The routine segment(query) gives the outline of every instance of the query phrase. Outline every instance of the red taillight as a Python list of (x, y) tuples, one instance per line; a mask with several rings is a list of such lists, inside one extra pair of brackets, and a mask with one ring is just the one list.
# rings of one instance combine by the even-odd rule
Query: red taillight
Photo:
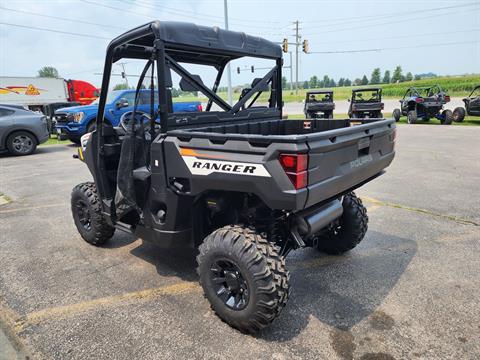
[(202, 112), (203, 110), (203, 108), (201, 104), (200, 104), (198, 105), (197, 106), (197, 111)]
[(450, 101), (450, 96), (446, 95), (445, 97), (445, 101), (448, 102)]
[(423, 103), (424, 101), (424, 99), (422, 98), (417, 97), (415, 100), (417, 103)]
[(282, 166), (290, 180), (296, 189), (300, 189), (306, 187), (308, 183), (308, 154), (280, 154), (279, 159)]

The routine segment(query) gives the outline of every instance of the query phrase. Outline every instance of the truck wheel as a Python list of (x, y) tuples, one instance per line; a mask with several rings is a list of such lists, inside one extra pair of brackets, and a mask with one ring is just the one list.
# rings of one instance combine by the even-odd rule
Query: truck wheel
[(240, 226), (226, 226), (215, 231), (205, 238), (199, 249), (199, 254), (197, 258), (198, 266), (197, 270), (204, 292), (214, 311), (220, 318), (231, 326), (243, 332), (255, 333), (267, 326), (278, 316), (287, 302), (289, 295), (289, 273), (285, 267), (285, 259), (279, 255), (279, 248), (268, 242), (266, 238), (253, 230)]
[(407, 114), (407, 122), (410, 124), (415, 124), (417, 120), (417, 114), (415, 110), (409, 110)]
[(461, 122), (464, 120), (466, 113), (466, 112), (465, 108), (461, 107), (458, 107), (454, 109), (453, 114), (453, 121), (457, 122)]
[(394, 109), (392, 114), (394, 119), (395, 119), (396, 123), (397, 122), (399, 121), (401, 117), (401, 113), (400, 109), (396, 108), (398, 109)]
[(57, 140), (62, 141), (64, 141), (68, 139), (68, 136), (65, 134), (58, 134), (57, 136)]
[(31, 133), (23, 131), (16, 131), (8, 136), (6, 143), (8, 151), (13, 155), (18, 156), (23, 156), (31, 154), (34, 152), (37, 146), (37, 141), (35, 137)]
[(73, 188), (71, 196), (71, 208), (74, 221), (78, 231), (84, 240), (93, 245), (98, 246), (103, 244), (112, 237), (116, 229), (108, 224), (102, 214), (101, 202), (97, 193), (95, 183), (87, 182), (78, 185)]
[(444, 110), (442, 116), (443, 114), (443, 121), (441, 121), (441, 124), (444, 125), (451, 125), (453, 120), (453, 115), (452, 111), (447, 109), (448, 110)]
[(353, 192), (352, 192), (344, 196), (343, 203), (343, 213), (339, 220), (338, 225), (317, 235), (318, 241), (317, 249), (328, 254), (337, 255), (348, 251), (356, 247), (364, 237), (368, 228), (368, 220), (367, 211), (362, 202)]

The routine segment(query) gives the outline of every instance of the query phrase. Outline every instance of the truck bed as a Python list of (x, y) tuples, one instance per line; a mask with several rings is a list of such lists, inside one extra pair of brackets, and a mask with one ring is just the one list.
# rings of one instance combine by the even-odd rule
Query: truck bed
[[(380, 174), (392, 161), (394, 156), (395, 124), (393, 119), (389, 120), (378, 119), (362, 120), (362, 124), (352, 126), (350, 120), (271, 120), (264, 120), (232, 123), (169, 131), (164, 143), (169, 178), (185, 179), (189, 195), (196, 195), (212, 189), (220, 190), (249, 192), (258, 195), (271, 209), (301, 210), (338, 196), (359, 186)], [(308, 153), (308, 182), (305, 188), (295, 189), (279, 162), (279, 155), (286, 153)], [(261, 164), (267, 171), (266, 175), (250, 176), (239, 176), (239, 174), (209, 171), (202, 173), (195, 173), (190, 166), (194, 160), (238, 164)]]

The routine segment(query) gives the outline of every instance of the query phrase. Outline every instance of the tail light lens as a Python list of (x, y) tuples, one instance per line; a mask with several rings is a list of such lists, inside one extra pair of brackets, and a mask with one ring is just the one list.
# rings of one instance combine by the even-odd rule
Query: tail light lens
[(281, 165), (287, 175), (294, 186), (296, 190), (307, 187), (308, 182), (308, 154), (280, 154), (279, 159)]
[(417, 98), (416, 97), (415, 102), (419, 103), (423, 103), (424, 101), (424, 99), (422, 98)]
[(384, 104), (382, 102), (381, 109), (384, 110)]
[(445, 101), (448, 102), (450, 101), (450, 96), (446, 95), (445, 97)]
[(203, 108), (201, 104), (200, 104), (198, 105), (197, 106), (197, 111), (202, 112), (203, 110)]

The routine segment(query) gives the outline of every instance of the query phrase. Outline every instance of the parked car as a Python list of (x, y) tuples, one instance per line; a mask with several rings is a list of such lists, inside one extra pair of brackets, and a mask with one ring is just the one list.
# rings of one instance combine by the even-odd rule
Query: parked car
[(7, 151), (14, 155), (22, 156), (32, 154), (35, 150), (37, 145), (47, 141), (49, 137), (46, 118), (43, 114), (39, 114), (31, 111), (14, 107), (4, 106), (0, 106), (0, 151)]
[[(98, 99), (89, 105), (65, 108), (61, 108), (55, 112), (56, 129), (57, 133), (60, 137), (68, 138), (73, 142), (79, 144), (81, 136), (94, 130), (96, 125), (95, 121), (98, 109)], [(135, 97), (135, 90), (118, 90), (109, 92), (106, 100), (105, 111), (105, 122), (115, 127), (120, 126), (120, 120), (123, 114), (129, 113), (133, 110)], [(175, 102), (173, 105), (173, 112), (195, 112), (202, 111), (202, 106), (200, 102)], [(144, 113), (149, 113), (149, 108), (150, 94), (149, 90), (141, 90), (137, 112)], [(158, 94), (154, 97), (158, 100)]]
[(333, 111), (335, 108), (333, 97), (333, 90), (318, 90), (314, 91), (307, 91), (306, 96), (304, 107), (304, 113), (307, 118), (316, 118), (333, 119)]
[(370, 88), (361, 88), (352, 90), (352, 95), (350, 100), (349, 98), (350, 104), (348, 114), (350, 118), (383, 118), (382, 110), (384, 109), (384, 104), (382, 101), (382, 89), (380, 88), (368, 87)]
[(407, 116), (407, 121), (409, 124), (413, 124), (417, 122), (418, 118), (422, 118), (424, 121), (428, 121), (433, 117), (438, 118), (443, 125), (451, 125), (453, 118), (452, 110), (443, 110), (443, 105), (450, 101), (450, 97), (438, 84), (430, 87), (410, 87), (406, 92), (404, 96), (400, 101), (401, 109), (394, 109), (393, 116), (397, 122), (402, 115)]
[(459, 107), (455, 108), (453, 112), (453, 120), (457, 122), (462, 122), (467, 114), (471, 116), (480, 116), (480, 85), (477, 85), (472, 91), (469, 96), (463, 99), (465, 104), (465, 108)]

